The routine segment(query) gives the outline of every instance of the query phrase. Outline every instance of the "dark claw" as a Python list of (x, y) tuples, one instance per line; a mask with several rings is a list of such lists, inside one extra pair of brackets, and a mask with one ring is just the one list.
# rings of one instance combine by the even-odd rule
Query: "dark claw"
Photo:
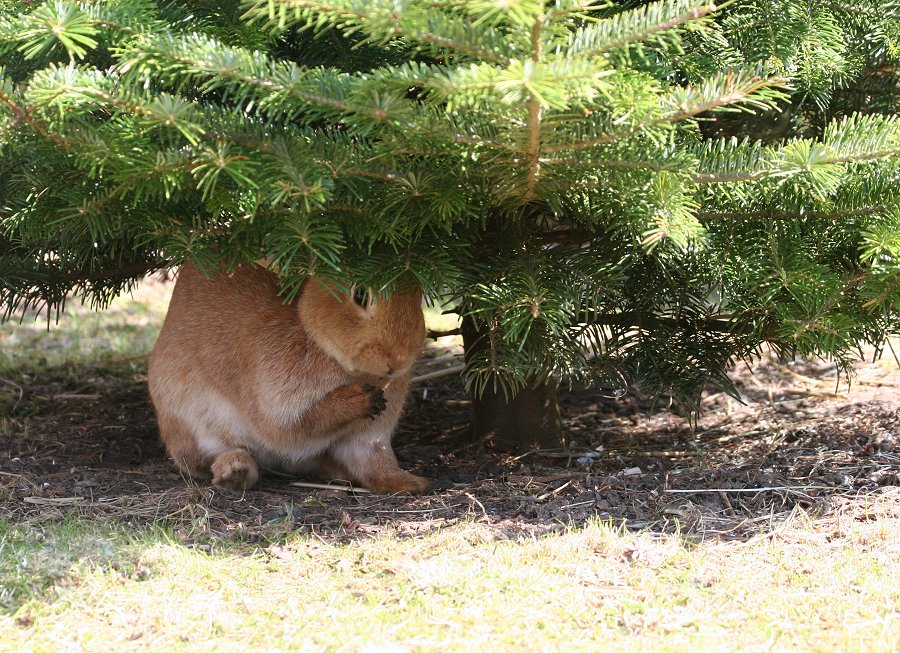
[(387, 405), (387, 401), (382, 388), (377, 387), (369, 384), (364, 384), (362, 387), (365, 392), (370, 395), (371, 403), (371, 410), (369, 414), (369, 419), (374, 419), (386, 409)]

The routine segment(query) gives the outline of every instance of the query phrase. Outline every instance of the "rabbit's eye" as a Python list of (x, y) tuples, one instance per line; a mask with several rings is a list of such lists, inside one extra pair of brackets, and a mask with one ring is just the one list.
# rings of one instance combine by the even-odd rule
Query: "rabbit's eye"
[(364, 287), (356, 287), (353, 291), (352, 296), (355, 303), (361, 307), (366, 308), (369, 303), (369, 295), (368, 290)]

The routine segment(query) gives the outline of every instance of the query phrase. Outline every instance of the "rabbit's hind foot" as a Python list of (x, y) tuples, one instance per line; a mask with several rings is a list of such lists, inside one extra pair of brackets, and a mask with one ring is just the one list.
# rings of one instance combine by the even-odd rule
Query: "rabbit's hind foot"
[(251, 488), (258, 481), (259, 473), (257, 462), (249, 452), (243, 449), (236, 448), (219, 454), (212, 463), (211, 468), (213, 479), (213, 484), (223, 488), (235, 490), (243, 490)]
[(410, 473), (403, 470), (398, 469), (385, 473), (375, 475), (369, 479), (366, 485), (375, 492), (389, 494), (402, 494), (406, 495), (417, 494), (421, 494), (427, 491), (429, 487), (429, 483), (427, 479)]

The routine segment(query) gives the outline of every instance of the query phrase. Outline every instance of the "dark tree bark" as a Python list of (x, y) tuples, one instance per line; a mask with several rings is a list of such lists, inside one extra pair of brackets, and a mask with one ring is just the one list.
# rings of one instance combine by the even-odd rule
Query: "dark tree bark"
[[(511, 451), (518, 451), (536, 448), (546, 449), (563, 447), (564, 440), (555, 384), (542, 383), (528, 386), (509, 399), (501, 391), (488, 387), (481, 397), (473, 397), (472, 439), (477, 442), (486, 442), (496, 448)], [(486, 334), (477, 328), (469, 318), (462, 318), (462, 331), (466, 358), (487, 347)]]

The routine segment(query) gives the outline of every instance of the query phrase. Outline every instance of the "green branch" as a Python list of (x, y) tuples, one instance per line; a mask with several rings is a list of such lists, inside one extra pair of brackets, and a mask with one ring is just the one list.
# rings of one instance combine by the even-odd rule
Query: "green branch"
[[(697, 173), (692, 177), (692, 181), (698, 184), (754, 181), (775, 175), (784, 175), (785, 171), (779, 167), (754, 171), (739, 171), (724, 173)], [(900, 147), (876, 152), (862, 153), (854, 155), (838, 156), (816, 160), (815, 167), (842, 164), (863, 163), (892, 157), (900, 156)], [(807, 172), (812, 168), (805, 170), (793, 170), (792, 173), (799, 174), (803, 172)]]
[(52, 131), (43, 121), (33, 117), (27, 107), (20, 104), (11, 96), (4, 93), (0, 92), (0, 102), (8, 108), (13, 115), (15, 122), (23, 122), (34, 130), (39, 135), (50, 140), (66, 151), (71, 152), (77, 151), (79, 146), (89, 145), (83, 141), (75, 141), (64, 138)]
[[(666, 2), (658, 2), (620, 13), (577, 31), (569, 39), (569, 51), (591, 56), (605, 53), (674, 29), (684, 24), (698, 20), (715, 11), (717, 7), (713, 2), (700, 4), (694, 1), (689, 0), (676, 3)], [(673, 10), (682, 12), (673, 16)]]
[[(355, 25), (369, 32), (373, 40), (397, 40), (405, 38), (449, 50), (481, 60), (499, 63), (509, 63), (509, 57), (500, 56), (491, 50), (479, 47), (476, 42), (464, 42), (428, 29), (417, 29), (401, 23), (405, 18), (408, 23), (416, 18), (439, 25), (448, 29), (471, 29), (470, 22), (447, 15), (444, 11), (453, 3), (428, 3), (428, 9), (419, 9), (412, 4), (400, 9), (392, 6), (386, 16), (375, 16), (388, 19), (389, 26), (379, 25), (369, 13), (352, 9), (353, 3), (345, 3), (341, 6), (303, 0), (256, 0), (243, 15), (251, 21), (258, 17), (267, 16), (269, 25), (276, 25), (281, 29), (297, 24), (318, 29), (327, 26), (338, 26), (345, 30)], [(477, 35), (486, 40), (490, 34), (500, 43), (499, 35), (488, 32)], [(285, 9), (293, 9), (293, 16), (290, 21)], [(377, 35), (372, 28), (373, 24), (381, 30)], [(380, 9), (375, 2), (373, 9)], [(278, 11), (278, 4), (284, 9)]]
[(784, 211), (778, 210), (764, 211), (730, 212), (700, 211), (695, 216), (700, 220), (732, 220), (755, 219), (801, 219), (808, 218), (822, 220), (830, 220), (841, 218), (867, 216), (878, 213), (884, 210), (884, 206), (867, 206), (854, 209), (831, 211)]
[[(526, 154), (526, 163), (527, 167), (525, 191), (523, 201), (530, 201), (534, 198), (536, 185), (540, 170), (541, 120), (542, 112), (540, 102), (532, 90), (528, 102), (528, 117), (527, 124), (528, 140)], [(543, 53), (541, 38), (543, 16), (536, 16), (531, 31), (532, 54), (531, 59), (536, 65), (542, 61)]]
[(151, 263), (145, 262), (137, 263), (117, 269), (97, 271), (84, 270), (63, 273), (50, 271), (47, 281), (56, 284), (68, 284), (72, 285), (89, 282), (102, 281), (109, 279), (138, 278), (166, 267), (173, 262), (164, 259)]
[(288, 25), (286, 12), (282, 11), (276, 14), (277, 5), (294, 8), (295, 22), (300, 22), (304, 13), (313, 13), (323, 16), (328, 16), (332, 23), (343, 19), (347, 24), (355, 19), (357, 24), (362, 23), (367, 17), (366, 13), (348, 8), (351, 3), (345, 3), (344, 7), (303, 0), (279, 0), (275, 2), (268, 0), (252, 3), (243, 16), (250, 24), (257, 18), (264, 15), (268, 16), (270, 24), (276, 24), (283, 29)]
[[(746, 79), (740, 72), (718, 74), (698, 90), (691, 86), (673, 90), (665, 102), (676, 105), (678, 110), (661, 115), (623, 131), (603, 134), (595, 138), (552, 145), (544, 148), (543, 152), (549, 154), (566, 151), (579, 151), (625, 139), (644, 132), (660, 124), (675, 123), (723, 107), (746, 103), (751, 105), (768, 107), (774, 99), (782, 98), (782, 93), (776, 89), (784, 83), (779, 79), (754, 76)], [(698, 96), (692, 100), (692, 96)]]
[(576, 324), (581, 323), (599, 326), (609, 326), (638, 329), (644, 331), (650, 331), (662, 328), (671, 329), (682, 329), (696, 331), (702, 330), (735, 335), (745, 335), (753, 332), (752, 327), (734, 322), (734, 316), (724, 315), (696, 320), (689, 320), (667, 317), (635, 311), (630, 311), (618, 313), (599, 313), (591, 311), (587, 311), (576, 317)]

